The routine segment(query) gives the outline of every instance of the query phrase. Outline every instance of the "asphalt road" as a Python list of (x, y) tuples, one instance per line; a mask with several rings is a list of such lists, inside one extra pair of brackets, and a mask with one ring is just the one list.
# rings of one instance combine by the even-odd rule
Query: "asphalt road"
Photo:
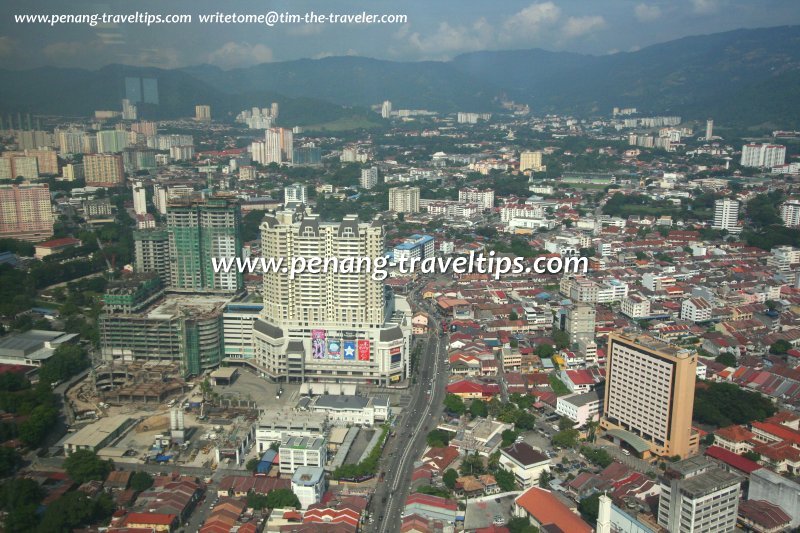
[[(385, 472), (385, 478), (378, 486), (371, 505), (371, 514), (376, 520), (365, 529), (381, 533), (399, 531), (405, 500), (409, 492), (411, 475), (414, 463), (425, 449), (427, 433), (436, 427), (443, 411), (443, 402), (448, 373), (445, 367), (446, 355), (446, 337), (440, 335), (440, 327), (437, 320), (433, 320), (425, 346), (420, 356), (417, 372), (415, 376), (416, 382), (409, 390), (411, 397), (409, 404), (397, 422), (394, 429), (396, 434), (387, 445), (381, 464), (381, 471)], [(417, 308), (421, 307), (433, 315), (426, 303), (418, 303), (418, 289), (408, 295)]]

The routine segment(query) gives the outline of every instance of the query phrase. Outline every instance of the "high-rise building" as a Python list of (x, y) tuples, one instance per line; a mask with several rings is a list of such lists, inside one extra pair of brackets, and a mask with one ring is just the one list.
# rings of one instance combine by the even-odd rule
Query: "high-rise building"
[(372, 189), (378, 182), (378, 168), (374, 166), (369, 168), (365, 168), (361, 170), (360, 183), (360, 187), (364, 189)]
[(105, 130), (97, 132), (96, 136), (97, 140), (97, 153), (116, 153), (121, 152), (128, 147), (128, 132), (120, 130)]
[(391, 117), (392, 109), (392, 105), (391, 101), (387, 100), (382, 103), (381, 110), (381, 112), (382, 118), (387, 119)]
[(596, 310), (594, 305), (583, 303), (578, 303), (567, 308), (565, 313), (564, 330), (569, 336), (571, 344), (576, 344), (580, 341), (585, 341), (594, 340), (595, 336), (596, 314)]
[(265, 130), (266, 154), (266, 160), (262, 163), (266, 164), (273, 163), (292, 162), (293, 154), (293, 133), (291, 129), (278, 127)]
[(84, 171), (84, 165), (76, 163), (70, 163), (65, 165), (62, 169), (62, 174), (64, 179), (71, 181), (78, 180), (82, 180), (85, 178)]
[(210, 105), (195, 105), (195, 120), (198, 121), (206, 121), (206, 122), (211, 120), (211, 109)]
[(796, 199), (789, 199), (781, 205), (781, 215), (784, 225), (791, 227), (795, 227), (800, 226), (800, 200)]
[(136, 272), (157, 272), (164, 286), (168, 285), (170, 281), (169, 238), (167, 231), (162, 229), (153, 229), (151, 230), (138, 230), (133, 232), (134, 242), (134, 256), (135, 260), (134, 265)]
[(122, 99), (122, 120), (137, 120), (137, 106), (128, 99)]
[(276, 269), (265, 272), (263, 288), (264, 306), (260, 319), (254, 323), (256, 360), (260, 369), (274, 379), (291, 381), (388, 384), (402, 380), (408, 375), (408, 352), (410, 340), (410, 309), (405, 299), (390, 296), (377, 270), (376, 260), (384, 256), (384, 232), (380, 223), (360, 223), (355, 215), (348, 215), (339, 223), (323, 223), (315, 216), (303, 216), (295, 211), (282, 211), (273, 216), (267, 216), (261, 226), (262, 256), (273, 258), (321, 258), (324, 266), (295, 273)]
[(148, 121), (141, 121), (131, 125), (131, 131), (145, 136), (146, 137), (151, 137), (157, 135), (157, 126), (156, 122)]
[(765, 167), (769, 168), (785, 164), (786, 147), (782, 145), (751, 143), (743, 146), (740, 165), (744, 167)]
[(5, 152), (0, 159), (0, 179), (14, 179), (21, 177), (28, 181), (38, 180), (39, 174), (38, 160), (35, 156), (27, 155), (23, 152)]
[(397, 213), (416, 213), (420, 211), (420, 190), (418, 187), (404, 186), (402, 187), (397, 187), (389, 189), (389, 211)]
[(167, 191), (166, 186), (160, 185), (154, 185), (152, 202), (153, 204), (161, 215), (165, 215), (167, 211)]
[(135, 214), (139, 215), (143, 215), (147, 213), (146, 200), (146, 189), (141, 181), (137, 181), (132, 184), (133, 200), (133, 206)]
[(53, 225), (54, 221), (51, 204), (50, 190), (48, 184), (29, 184), (27, 185), (0, 185), (0, 237), (34, 241), (44, 240), (53, 236)]
[(272, 102), (270, 108), (270, 115), (273, 120), (277, 119), (279, 115), (279, 104), (276, 102)]
[(535, 172), (543, 172), (547, 168), (543, 165), (542, 152), (540, 151), (525, 151), (520, 154), (520, 172), (525, 172), (531, 170)]
[(24, 155), (27, 157), (35, 157), (37, 162), (38, 172), (41, 175), (49, 175), (54, 176), (59, 174), (57, 151), (50, 148), (42, 148), (40, 149), (31, 149), (25, 150)]
[(83, 151), (83, 137), (85, 133), (83, 130), (72, 128), (65, 130), (56, 130), (56, 142), (60, 155), (66, 155), (82, 153)]
[(646, 459), (654, 457), (686, 457), (697, 452), (700, 437), (691, 427), (697, 360), (697, 354), (688, 349), (676, 347), (646, 336), (633, 337), (611, 334), (608, 340), (605, 397), (600, 425), (610, 439), (631, 449), (638, 455)]
[(84, 162), (84, 172), (87, 186), (115, 187), (123, 185), (125, 177), (122, 154), (95, 154), (93, 155), (86, 155), (83, 160)]
[(312, 143), (304, 146), (295, 148), (293, 150), (293, 154), (292, 161), (293, 165), (302, 166), (317, 166), (322, 164), (322, 155), (320, 147), (314, 146)]
[(296, 183), (284, 188), (284, 206), (288, 206), (291, 204), (301, 204), (306, 205), (308, 201), (306, 185)]
[(706, 130), (705, 137), (706, 141), (710, 141), (713, 137), (713, 131), (714, 123), (713, 119), (708, 119), (706, 123)]
[(243, 286), (243, 274), (234, 268), (227, 272), (214, 272), (212, 258), (226, 258), (240, 257), (242, 249), (240, 205), (234, 200), (224, 197), (213, 197), (202, 201), (189, 200), (170, 204), (167, 209), (166, 224), (169, 237), (170, 288), (174, 290), (234, 293), (240, 291)]
[(712, 532), (716, 533), (731, 532), (736, 530), (741, 485), (743, 478), (735, 473), (719, 468), (706, 457), (698, 456), (671, 464), (667, 468), (660, 482), (661, 493), (659, 499), (658, 524), (672, 533)]
[(738, 224), (738, 216), (740, 205), (738, 201), (727, 198), (715, 200), (714, 218), (712, 228), (719, 230), (726, 230), (731, 233), (740, 233), (741, 228)]
[(459, 201), (464, 202), (477, 204), (484, 209), (490, 209), (494, 206), (495, 192), (490, 189), (482, 190), (475, 188), (464, 188), (459, 190)]
[(50, 148), (55, 146), (56, 139), (54, 135), (48, 132), (39, 130), (27, 130), (25, 131), (18, 131), (16, 135), (17, 145), (17, 149), (22, 150), (44, 148)]

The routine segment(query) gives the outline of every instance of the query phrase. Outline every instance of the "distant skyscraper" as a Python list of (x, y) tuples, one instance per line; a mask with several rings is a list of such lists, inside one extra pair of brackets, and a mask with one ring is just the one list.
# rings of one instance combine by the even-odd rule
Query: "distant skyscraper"
[(195, 105), (195, 121), (211, 121), (211, 109), (210, 105)]
[(711, 140), (713, 137), (713, 131), (714, 123), (713, 119), (708, 119), (706, 123), (706, 137), (705, 137), (707, 141)]
[(607, 354), (605, 395), (600, 426), (614, 442), (622, 443), (644, 458), (679, 456), (683, 458), (697, 452), (700, 435), (691, 429), (697, 361), (697, 354), (689, 349), (676, 347), (649, 337), (631, 337), (613, 334), (609, 337)]
[(36, 241), (45, 240), (53, 235), (53, 225), (54, 221), (51, 204), (50, 190), (48, 184), (31, 184), (29, 185), (0, 185), (0, 237)]
[(122, 154), (96, 154), (94, 155), (86, 155), (83, 160), (86, 185), (91, 186), (114, 187), (123, 185), (125, 177)]
[(128, 147), (128, 132), (120, 130), (105, 130), (97, 132), (97, 153), (116, 153), (121, 152)]
[(288, 186), (284, 188), (284, 206), (287, 206), (291, 204), (302, 204), (306, 205), (308, 200), (307, 195), (307, 187), (302, 184), (295, 183), (295, 184)]
[(546, 170), (542, 163), (543, 161), (541, 151), (525, 151), (520, 154), (520, 172), (531, 170), (535, 172), (540, 172)]
[(156, 208), (160, 214), (165, 215), (167, 211), (167, 191), (165, 186), (159, 185), (154, 185), (153, 196), (153, 203)]
[(276, 102), (272, 102), (274, 103), (271, 103), (270, 111), (270, 115), (273, 121), (277, 119), (279, 115), (279, 104)]
[(715, 200), (714, 220), (712, 226), (713, 229), (722, 230), (726, 230), (732, 233), (737, 233), (741, 231), (741, 227), (738, 224), (738, 216), (740, 205), (738, 201), (727, 198)]
[(78, 154), (83, 152), (83, 141), (84, 131), (82, 130), (69, 128), (71, 129), (57, 131), (56, 136), (56, 143), (59, 149), (59, 153), (63, 155)]
[(239, 257), (242, 252), (241, 223), (241, 212), (238, 202), (224, 197), (213, 197), (203, 201), (190, 200), (171, 204), (167, 207), (166, 224), (169, 239), (170, 287), (175, 290), (194, 291), (210, 291), (232, 293), (239, 291), (243, 286), (243, 275), (234, 268), (227, 272), (214, 273), (212, 258), (222, 258)]
[(137, 120), (137, 106), (127, 99), (122, 99), (122, 120)]
[(396, 213), (415, 213), (420, 211), (420, 189), (417, 187), (404, 186), (389, 189), (389, 210)]
[(378, 168), (374, 166), (373, 167), (367, 168), (361, 170), (360, 183), (361, 188), (368, 189), (372, 189), (378, 182)]
[(155, 229), (151, 230), (138, 230), (133, 232), (134, 242), (134, 246), (135, 268), (136, 272), (157, 272), (164, 286), (168, 286), (170, 281), (169, 241), (168, 231), (161, 229)]
[(381, 107), (381, 112), (382, 118), (387, 119), (391, 117), (392, 108), (392, 104), (391, 101), (387, 100), (385, 101), (384, 101)]
[(147, 213), (146, 202), (146, 189), (141, 181), (137, 181), (132, 184), (133, 200), (133, 204), (134, 212), (138, 215), (143, 215)]
[(14, 179), (21, 177), (29, 181), (33, 181), (39, 178), (39, 168), (37, 158), (24, 152), (5, 152), (0, 159), (0, 179)]
[(746, 167), (765, 167), (769, 168), (785, 164), (785, 159), (786, 147), (782, 145), (766, 144), (758, 144), (754, 143), (745, 145), (742, 147), (741, 166)]

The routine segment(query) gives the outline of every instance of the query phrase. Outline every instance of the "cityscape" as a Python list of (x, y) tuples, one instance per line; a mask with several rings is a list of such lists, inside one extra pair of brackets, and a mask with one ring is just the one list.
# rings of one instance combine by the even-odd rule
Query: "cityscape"
[[(356, 54), (219, 66), (113, 65), (92, 69), (60, 65), (0, 69), (0, 497), (0, 530), (11, 532), (383, 533), (778, 532), (800, 530), (800, 48), (800, 25), (688, 36), (627, 52), (509, 51), (490, 46), (442, 61), (369, 60)], [(642, 23), (666, 16), (657, 5), (639, 4), (634, 13)], [(543, 21), (564, 18), (554, 3), (532, 4)], [(518, 71), (488, 84), (487, 72), (503, 70), (512, 59)], [(345, 100), (355, 77), (367, 87)], [(736, 63), (743, 77), (721, 66)]]

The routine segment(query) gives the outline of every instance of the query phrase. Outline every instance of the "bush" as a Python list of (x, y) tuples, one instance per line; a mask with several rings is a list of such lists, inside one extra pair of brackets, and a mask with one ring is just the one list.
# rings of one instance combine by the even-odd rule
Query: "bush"
[(72, 452), (64, 461), (64, 467), (71, 479), (77, 483), (81, 484), (91, 480), (104, 480), (113, 468), (113, 462), (102, 460), (93, 451), (83, 449)]

